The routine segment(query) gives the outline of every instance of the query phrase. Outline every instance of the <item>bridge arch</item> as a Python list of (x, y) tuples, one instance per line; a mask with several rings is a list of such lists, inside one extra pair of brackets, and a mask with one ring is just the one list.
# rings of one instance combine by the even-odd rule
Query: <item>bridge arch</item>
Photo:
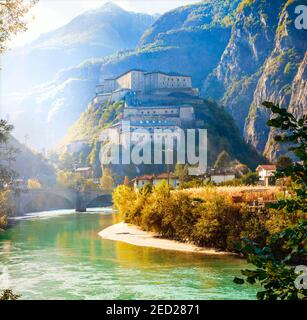
[(47, 191), (43, 192), (28, 192), (20, 196), (17, 200), (18, 204), (18, 208), (17, 213), (20, 214), (28, 212), (32, 212), (48, 210), (65, 209), (75, 209), (75, 200), (70, 198), (65, 195)]
[(91, 207), (104, 206), (108, 206), (112, 205), (112, 194), (103, 194), (101, 195), (97, 195), (88, 199), (87, 199), (86, 203), (86, 207)]
[(40, 211), (56, 209), (74, 209), (78, 212), (85, 212), (87, 207), (92, 207), (104, 205), (112, 205), (112, 194), (102, 194), (98, 192), (79, 192), (68, 189), (61, 189), (55, 188), (53, 189), (34, 189), (26, 190), (23, 192), (14, 194), (13, 201), (16, 205), (16, 214), (22, 214), (28, 212)]

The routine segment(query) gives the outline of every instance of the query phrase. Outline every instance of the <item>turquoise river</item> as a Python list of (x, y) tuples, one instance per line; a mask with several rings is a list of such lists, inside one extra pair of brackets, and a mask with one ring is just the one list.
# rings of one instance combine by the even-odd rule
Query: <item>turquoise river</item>
[(30, 214), (11, 220), (12, 224), (8, 230), (0, 233), (0, 290), (11, 287), (16, 293), (21, 294), (21, 299), (255, 299), (256, 288), (249, 286), (241, 286), (233, 283), (234, 276), (240, 275), (240, 270), (247, 266), (244, 260), (230, 256), (209, 256), (191, 253), (176, 252), (151, 248), (145, 248), (103, 239), (98, 236), (98, 232), (116, 222), (116, 215), (108, 208), (101, 208), (82, 214), (77, 214), (69, 210), (62, 210)]

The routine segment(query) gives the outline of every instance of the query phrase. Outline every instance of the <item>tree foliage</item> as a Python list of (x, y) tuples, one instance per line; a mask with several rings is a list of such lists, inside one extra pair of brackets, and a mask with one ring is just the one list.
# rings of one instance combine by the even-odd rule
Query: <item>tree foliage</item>
[(10, 191), (7, 187), (11, 185), (13, 180), (16, 176), (16, 173), (12, 170), (11, 170), (9, 166), (10, 162), (14, 160), (14, 151), (16, 151), (7, 145), (10, 133), (13, 129), (13, 126), (9, 124), (4, 120), (0, 120), (0, 229), (5, 226), (6, 226), (7, 222), (7, 216), (12, 213), (12, 208), (9, 202), (10, 195)]
[[(248, 254), (248, 261), (256, 266), (256, 270), (243, 270), (242, 273), (248, 283), (252, 284), (259, 282), (264, 289), (257, 294), (257, 298), (262, 300), (291, 299), (307, 299), (307, 292), (306, 285), (303, 285), (304, 277), (295, 272), (295, 265), (302, 264), (307, 262), (307, 223), (306, 214), (307, 210), (306, 203), (306, 160), (307, 116), (305, 115), (297, 119), (290, 113), (269, 101), (262, 104), (272, 112), (272, 117), (267, 124), (272, 127), (278, 129), (280, 133), (275, 136), (275, 141), (281, 143), (286, 143), (290, 145), (289, 150), (292, 151), (298, 160), (291, 165), (279, 166), (276, 174), (276, 178), (285, 178), (290, 177), (293, 183), (290, 197), (282, 199), (269, 206), (279, 212), (281, 216), (283, 211), (287, 216), (292, 217), (301, 213), (304, 217), (292, 226), (287, 226), (282, 231), (272, 235), (264, 246), (254, 243), (249, 239), (245, 239), (242, 251)], [(244, 283), (244, 279), (234, 278), (236, 283)], [(300, 279), (299, 284), (297, 279)]]
[(7, 289), (3, 290), (0, 294), (0, 300), (18, 300), (21, 295), (16, 294), (10, 289)]
[(175, 174), (179, 179), (180, 183), (182, 183), (186, 182), (190, 180), (189, 172), (189, 168), (188, 164), (181, 164), (177, 163), (175, 167)]
[(100, 189), (105, 192), (112, 192), (114, 188), (114, 181), (113, 176), (111, 170), (107, 169), (105, 169), (104, 168), (103, 173), (100, 179)]
[(41, 183), (38, 179), (34, 178), (30, 179), (28, 179), (28, 188), (31, 189), (40, 189), (42, 188), (42, 184)]
[(57, 182), (60, 186), (65, 188), (69, 188), (75, 191), (88, 192), (93, 191), (97, 191), (98, 189), (98, 185), (94, 183), (92, 179), (87, 179), (82, 176), (78, 173), (73, 172), (69, 171), (60, 170), (58, 173), (57, 178)]
[(216, 161), (214, 165), (215, 168), (218, 169), (227, 169), (231, 167), (231, 158), (229, 154), (225, 151), (222, 151), (218, 156)]
[(15, 35), (20, 32), (23, 32), (27, 30), (27, 23), (25, 17), (28, 12), (33, 5), (39, 1), (37, 0), (33, 0), (27, 2), (23, 0), (1, 0), (0, 3), (0, 53), (3, 53), (7, 48), (7, 44), (11, 39)]

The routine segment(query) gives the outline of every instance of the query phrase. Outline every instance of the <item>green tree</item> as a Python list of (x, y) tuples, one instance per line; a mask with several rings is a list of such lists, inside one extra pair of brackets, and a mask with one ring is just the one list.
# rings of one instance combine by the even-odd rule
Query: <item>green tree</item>
[(0, 300), (17, 300), (21, 295), (16, 294), (15, 295), (11, 289), (6, 289), (1, 292), (3, 293), (0, 293)]
[(105, 192), (112, 192), (114, 188), (114, 181), (111, 170), (105, 169), (104, 168), (102, 177), (100, 179), (100, 189)]
[(186, 182), (189, 181), (190, 178), (189, 173), (189, 168), (187, 164), (179, 164), (177, 163), (175, 167), (175, 175), (178, 176), (180, 183)]
[(263, 300), (292, 299), (307, 299), (307, 290), (303, 287), (301, 283), (297, 284), (298, 276), (301, 280), (304, 278), (295, 272), (295, 265), (305, 263), (307, 259), (306, 253), (307, 241), (307, 221), (305, 213), (307, 212), (306, 191), (306, 186), (307, 174), (306, 170), (307, 160), (306, 146), (307, 134), (307, 115), (297, 118), (286, 110), (270, 102), (264, 102), (263, 105), (270, 110), (273, 116), (267, 123), (270, 126), (277, 129), (279, 133), (274, 138), (277, 143), (286, 143), (291, 145), (289, 149), (300, 161), (294, 163), (290, 166), (283, 167), (279, 167), (276, 174), (276, 178), (282, 178), (291, 177), (292, 183), (291, 196), (277, 201), (278, 202), (270, 205), (271, 208), (282, 211), (289, 215), (302, 214), (302, 219), (293, 226), (289, 226), (282, 231), (269, 238), (265, 246), (262, 246), (247, 239), (244, 240), (243, 252), (248, 253), (248, 261), (256, 266), (256, 270), (241, 270), (246, 279), (234, 278), (235, 283), (243, 284), (245, 280), (252, 285), (257, 282), (261, 284), (263, 290), (257, 293), (257, 298)]
[(74, 169), (75, 166), (78, 161), (77, 160), (74, 154), (70, 154), (70, 153), (65, 152), (61, 154), (59, 158), (60, 164), (60, 168), (66, 170), (70, 170)]
[(218, 156), (216, 161), (214, 165), (214, 168), (219, 169), (229, 169), (231, 166), (231, 158), (229, 154), (225, 151), (222, 151)]
[(57, 181), (58, 185), (65, 188), (69, 188), (75, 191), (88, 192), (92, 191), (96, 191), (98, 190), (98, 186), (94, 183), (92, 179), (87, 179), (83, 177), (78, 173), (73, 172), (69, 171), (60, 170), (57, 175)]
[(277, 168), (279, 169), (283, 169), (287, 167), (292, 166), (293, 163), (291, 158), (287, 156), (281, 156), (277, 159), (276, 164)]
[(7, 44), (11, 39), (15, 35), (20, 32), (23, 32), (27, 30), (27, 25), (26, 21), (25, 16), (33, 5), (39, 1), (37, 0), (28, 1), (20, 0), (2, 0), (0, 3), (0, 15), (1, 19), (0, 28), (0, 53), (3, 53), (7, 49)]
[(11, 132), (13, 130), (13, 126), (8, 124), (5, 120), (0, 120), (0, 229), (6, 226), (7, 222), (7, 216), (12, 212), (12, 208), (9, 202), (10, 192), (13, 180), (16, 176), (16, 173), (10, 169), (9, 165), (14, 159), (14, 154), (15, 150), (13, 148), (9, 147), (7, 143)]
[(246, 174), (241, 177), (241, 179), (240, 179), (243, 185), (256, 185), (259, 180), (259, 176), (258, 173), (252, 172), (250, 172)]

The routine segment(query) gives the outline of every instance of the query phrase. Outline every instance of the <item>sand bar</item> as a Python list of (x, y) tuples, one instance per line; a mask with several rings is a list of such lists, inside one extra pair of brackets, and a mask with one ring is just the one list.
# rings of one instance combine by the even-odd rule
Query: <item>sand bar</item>
[(155, 233), (142, 231), (141, 229), (136, 226), (132, 225), (122, 222), (109, 227), (99, 232), (99, 236), (105, 239), (119, 241), (138, 246), (158, 248), (160, 249), (171, 250), (204, 254), (211, 255), (233, 255), (232, 253), (220, 251), (215, 250), (210, 248), (200, 247), (192, 244), (179, 242), (174, 240), (163, 239), (159, 237), (157, 237)]

